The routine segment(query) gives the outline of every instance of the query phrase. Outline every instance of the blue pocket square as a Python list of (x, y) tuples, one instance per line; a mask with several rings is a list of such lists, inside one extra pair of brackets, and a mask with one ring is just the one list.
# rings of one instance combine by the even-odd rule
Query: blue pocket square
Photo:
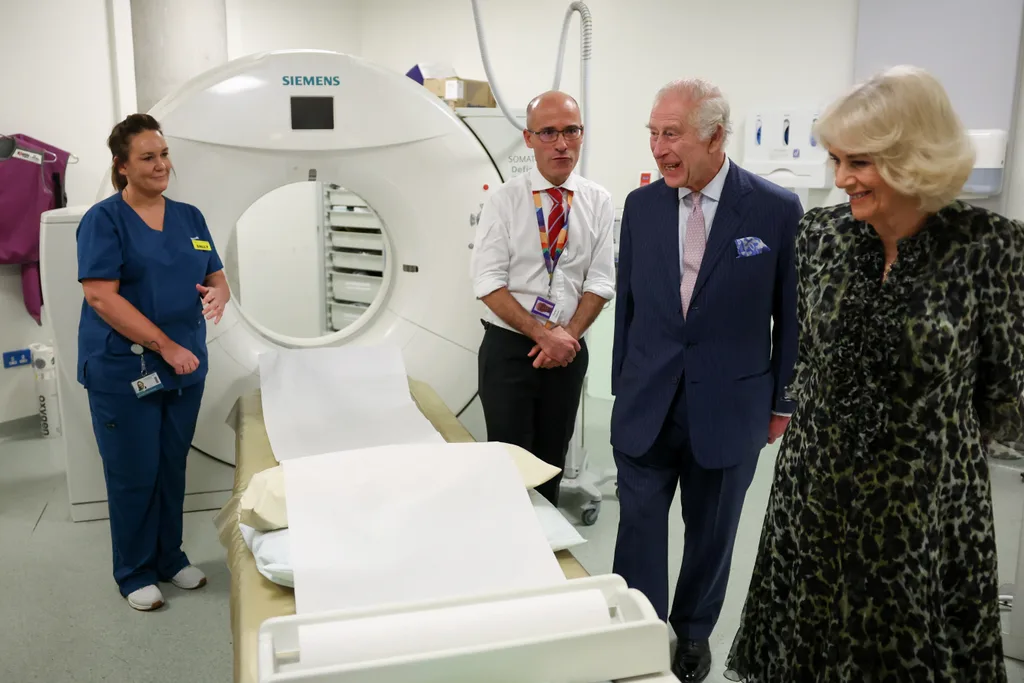
[(737, 251), (737, 258), (749, 257), (758, 255), (770, 251), (770, 249), (759, 237), (744, 237), (735, 240)]

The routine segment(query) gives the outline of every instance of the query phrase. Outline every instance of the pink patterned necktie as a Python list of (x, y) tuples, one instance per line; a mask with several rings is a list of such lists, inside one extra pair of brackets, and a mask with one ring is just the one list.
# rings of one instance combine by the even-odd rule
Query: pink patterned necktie
[(693, 207), (688, 219), (684, 243), (684, 256), (682, 280), (680, 289), (683, 315), (685, 320), (690, 305), (701, 264), (705, 249), (706, 240), (705, 221), (701, 203), (702, 196), (698, 191), (691, 194)]

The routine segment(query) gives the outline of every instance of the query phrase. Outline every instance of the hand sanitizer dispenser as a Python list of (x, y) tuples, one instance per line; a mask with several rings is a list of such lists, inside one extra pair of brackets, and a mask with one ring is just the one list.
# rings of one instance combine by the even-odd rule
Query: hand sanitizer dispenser
[(976, 154), (975, 165), (961, 193), (961, 198), (983, 198), (999, 194), (1002, 188), (1005, 166), (1005, 156), (1008, 136), (1006, 131), (993, 129), (974, 129), (967, 132)]
[(807, 202), (807, 190), (813, 188), (824, 188), (828, 186), (827, 152), (814, 137), (813, 128), (818, 116), (818, 108), (754, 108), (748, 115), (745, 136), (743, 168), (773, 182), (782, 187), (795, 190), (806, 208)]

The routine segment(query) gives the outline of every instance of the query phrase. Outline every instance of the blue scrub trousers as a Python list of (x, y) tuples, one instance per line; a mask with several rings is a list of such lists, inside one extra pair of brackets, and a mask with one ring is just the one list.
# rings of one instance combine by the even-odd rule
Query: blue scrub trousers
[(158, 391), (140, 398), (133, 394), (118, 394), (88, 391), (93, 426), (103, 464), (108, 497), (113, 556), (113, 573), (123, 597), (142, 587), (170, 580), (177, 572), (189, 565), (189, 560), (181, 549), (186, 463), (199, 412), (204, 382), (180, 389)]

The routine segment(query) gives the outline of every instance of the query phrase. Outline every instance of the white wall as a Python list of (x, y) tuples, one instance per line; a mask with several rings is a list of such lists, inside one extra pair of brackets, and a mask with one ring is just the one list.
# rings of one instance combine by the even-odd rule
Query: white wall
[(359, 28), (362, 0), (230, 0), (225, 0), (228, 26), (228, 59), (234, 59), (245, 55), (272, 50), (299, 49), (321, 49), (353, 54), (360, 54), (360, 32)]
[[(44, 2), (3, 2), (3, 38), (0, 43), (4, 95), (0, 98), (0, 133), (23, 133), (78, 155), (80, 162), (68, 167), (67, 190), (69, 204), (92, 203), (110, 158), (104, 143), (115, 120), (107, 12), (105, 0), (48, 0)], [(22, 302), (19, 266), (0, 266), (0, 350), (18, 349), (49, 340), (49, 331), (38, 326), (26, 311)], [(35, 414), (34, 378), (28, 367), (0, 371), (0, 423)]]
[[(362, 36), (362, 57), (403, 74), (419, 62), (441, 62), (451, 64), (460, 77), (484, 80), (486, 75), (480, 54), (471, 4), (468, 0), (435, 0), (425, 3), (414, 0), (379, 0), (365, 3), (361, 18)], [(479, 5), (494, 77), (503, 99), (509, 107), (522, 109), (534, 95), (551, 88), (563, 15), (568, 3), (560, 0), (522, 0), (513, 4), (502, 0), (480, 0)], [(579, 93), (579, 22), (577, 17), (571, 27), (567, 42), (566, 59), (560, 88), (574, 94)], [(594, 39), (599, 43), (601, 36), (598, 24)], [(610, 33), (605, 25), (605, 41)], [(593, 2), (587, 4), (596, 12)]]
[[(1018, 190), (1024, 183), (1024, 59), (1021, 59), (1018, 74), (1018, 92), (1015, 104), (1014, 122), (1012, 124), (1010, 147), (1007, 151), (1006, 166), (1003, 191), (1000, 200), (1002, 213), (1008, 217), (1019, 220), (1024, 220), (1024, 194)], [(1021, 52), (1024, 53), (1024, 45)]]
[(257, 199), (237, 222), (238, 282), (237, 301), (246, 313), (259, 323), (280, 334), (303, 338), (320, 337), (324, 301), (321, 291), (320, 237), (318, 209), (317, 182), (303, 182), (283, 186)]

